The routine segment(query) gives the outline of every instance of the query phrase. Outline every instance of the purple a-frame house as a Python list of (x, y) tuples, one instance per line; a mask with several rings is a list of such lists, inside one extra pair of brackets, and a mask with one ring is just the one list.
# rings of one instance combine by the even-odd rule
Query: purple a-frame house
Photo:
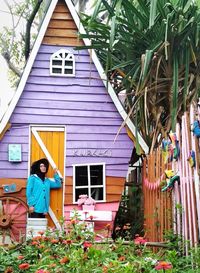
[[(111, 85), (107, 83), (105, 74), (94, 50), (73, 50), (76, 45), (89, 45), (90, 41), (86, 39), (80, 40), (77, 32), (85, 33), (71, 0), (52, 0), (43, 22), (14, 97), (1, 121), (0, 128), (0, 196), (4, 195), (2, 184), (16, 184), (16, 192), (11, 193), (13, 197), (18, 197), (25, 201), (25, 193), (26, 181), (32, 162), (42, 157), (47, 157), (52, 168), (57, 167), (64, 180), (63, 189), (51, 193), (51, 205), (50, 216), (54, 223), (64, 214), (67, 218), (72, 208), (77, 206), (77, 199), (80, 194), (85, 194), (97, 200), (95, 211), (102, 211), (105, 219), (109, 218), (105, 211), (115, 211), (122, 192), (128, 169), (129, 162), (134, 145), (127, 133), (127, 129), (131, 135), (135, 137), (135, 128), (117, 97)], [(140, 135), (138, 134), (139, 143), (144, 152), (149, 151), (147, 146)], [(126, 125), (115, 139), (120, 127), (124, 121)], [(48, 175), (52, 175), (51, 167)]]

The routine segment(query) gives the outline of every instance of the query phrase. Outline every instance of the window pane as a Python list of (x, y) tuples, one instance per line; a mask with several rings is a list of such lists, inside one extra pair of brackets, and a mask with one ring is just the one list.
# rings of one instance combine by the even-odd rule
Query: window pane
[(54, 65), (58, 65), (62, 66), (62, 60), (53, 60), (52, 63)]
[(95, 188), (91, 189), (91, 197), (96, 200), (103, 200), (103, 188)]
[(64, 74), (73, 74), (73, 70), (71, 69), (64, 69)]
[(65, 59), (65, 66), (71, 66), (72, 67), (73, 66), (73, 62), (71, 61), (66, 61)]
[(90, 166), (90, 171), (91, 185), (103, 185), (103, 166), (101, 165), (93, 165), (95, 166)]
[(88, 181), (87, 166), (77, 166), (79, 167), (75, 167), (75, 186), (88, 186)]
[(75, 199), (76, 203), (79, 197), (79, 195), (86, 194), (88, 195), (88, 189), (86, 188), (82, 189), (76, 189), (75, 192)]
[(62, 69), (58, 68), (53, 68), (52, 71), (53, 73), (60, 74), (62, 73)]

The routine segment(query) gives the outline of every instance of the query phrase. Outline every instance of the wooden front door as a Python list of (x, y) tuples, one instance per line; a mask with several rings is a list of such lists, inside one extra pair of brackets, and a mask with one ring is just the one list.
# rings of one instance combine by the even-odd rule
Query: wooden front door
[[(30, 157), (30, 167), (33, 162), (38, 160), (41, 158), (47, 158), (49, 161), (49, 169), (46, 177), (52, 178), (54, 173), (52, 169), (57, 168), (59, 173), (60, 177), (64, 178), (64, 169), (65, 163), (64, 165), (65, 145), (65, 127), (49, 127), (31, 126), (31, 134)], [(61, 189), (57, 189), (51, 190), (50, 200), (49, 219), (49, 226), (55, 226), (59, 229), (59, 225), (58, 221), (63, 217), (63, 197), (64, 179), (63, 182), (63, 186)]]

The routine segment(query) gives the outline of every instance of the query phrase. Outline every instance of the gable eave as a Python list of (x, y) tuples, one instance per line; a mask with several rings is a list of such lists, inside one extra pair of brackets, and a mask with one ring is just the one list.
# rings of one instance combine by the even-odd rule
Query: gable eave
[[(148, 154), (149, 150), (148, 146), (140, 134), (136, 131), (136, 127), (135, 126), (124, 109), (109, 81), (108, 80), (104, 70), (94, 50), (92, 49), (88, 49), (88, 51), (97, 69), (101, 79), (102, 79), (105, 86), (111, 98), (119, 113), (134, 136), (136, 137), (136, 133), (138, 138), (138, 139), (140, 147), (141, 147), (145, 154)], [(85, 34), (86, 34), (86, 32), (81, 23), (78, 15), (73, 4), (72, 4), (71, 0), (65, 0), (66, 4), (67, 5), (69, 9), (73, 19), (80, 33)], [(83, 38), (85, 45), (90, 46), (91, 44), (90, 40), (86, 38)]]
[(19, 84), (11, 101), (8, 107), (1, 120), (0, 125), (0, 134), (2, 133), (10, 118), (16, 106), (23, 91), (29, 75), (37, 54), (42, 41), (48, 25), (58, 0), (52, 0), (42, 23), (36, 39), (29, 57), (24, 69), (24, 71), (20, 79)]

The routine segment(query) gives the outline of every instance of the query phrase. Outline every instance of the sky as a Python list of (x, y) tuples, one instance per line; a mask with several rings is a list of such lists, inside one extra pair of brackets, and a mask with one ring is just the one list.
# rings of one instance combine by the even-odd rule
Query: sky
[[(5, 111), (9, 102), (12, 97), (14, 92), (10, 86), (9, 84), (8, 75), (8, 68), (6, 62), (0, 54), (0, 119), (1, 117), (1, 116)], [(0, 0), (0, 31), (2, 30), (3, 26), (8, 26), (8, 27), (12, 25), (11, 17), (8, 11), (8, 9), (4, 1)], [(8, 0), (8, 2), (12, 2), (9, 0)]]
[[(3, 57), (0, 54), (0, 121), (2, 117), (2, 116), (5, 112), (8, 106), (8, 104), (12, 98), (14, 94), (14, 90), (10, 87), (8, 76), (8, 69), (7, 64)], [(9, 5), (13, 5), (13, 3), (18, 3), (23, 1), (21, 0), (0, 0), (0, 32), (1, 32), (4, 26), (12, 28), (12, 17), (9, 12), (9, 10), (6, 4), (6, 1)], [(91, 5), (92, 1), (88, 1), (87, 4), (87, 9), (91, 10)]]

